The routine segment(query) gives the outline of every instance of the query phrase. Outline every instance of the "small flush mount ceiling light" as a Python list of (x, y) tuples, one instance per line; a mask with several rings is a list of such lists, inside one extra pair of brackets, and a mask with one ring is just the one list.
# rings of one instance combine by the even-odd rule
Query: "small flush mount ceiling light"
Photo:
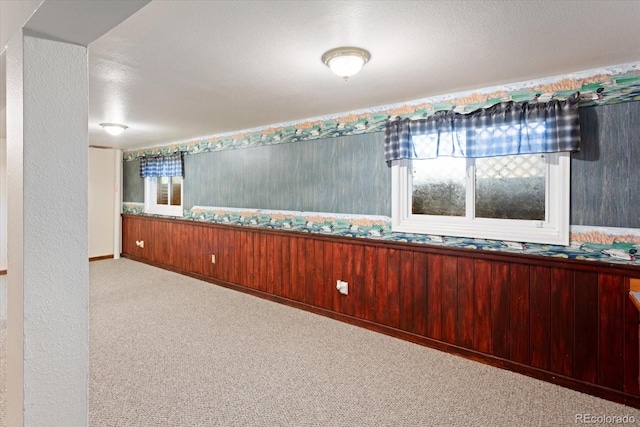
[(100, 126), (108, 133), (115, 136), (120, 134), (124, 132), (128, 127), (128, 126), (120, 124), (112, 123), (101, 123)]
[(322, 62), (326, 65), (336, 74), (348, 80), (350, 76), (354, 75), (359, 72), (362, 67), (368, 62), (371, 56), (367, 50), (355, 47), (339, 47), (328, 51), (322, 55)]

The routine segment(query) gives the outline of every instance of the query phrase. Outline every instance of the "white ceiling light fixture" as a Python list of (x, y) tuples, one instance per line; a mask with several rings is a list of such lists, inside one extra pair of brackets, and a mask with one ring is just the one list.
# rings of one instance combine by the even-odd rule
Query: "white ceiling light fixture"
[(128, 126), (120, 124), (112, 123), (101, 123), (100, 126), (108, 133), (115, 136), (119, 135), (125, 131), (128, 127)]
[(356, 47), (339, 47), (325, 52), (322, 56), (322, 62), (326, 65), (336, 74), (347, 80), (353, 75), (359, 72), (364, 65), (370, 60), (371, 55), (367, 50)]

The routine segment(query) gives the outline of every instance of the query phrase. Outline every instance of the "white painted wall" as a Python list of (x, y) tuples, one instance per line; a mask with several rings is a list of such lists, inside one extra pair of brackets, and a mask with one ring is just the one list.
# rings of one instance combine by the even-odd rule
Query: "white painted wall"
[(86, 426), (88, 422), (88, 286), (89, 277), (87, 232), (88, 157), (87, 135), (88, 97), (87, 48), (82, 46), (17, 34), (10, 42), (7, 49), (7, 116), (8, 250), (11, 254), (8, 260), (7, 291), (7, 426)]
[[(0, 137), (0, 270), (7, 270), (7, 185), (6, 162), (6, 139)], [(4, 116), (4, 109), (2, 112)]]
[(114, 255), (114, 217), (116, 184), (115, 153), (113, 149), (107, 149), (89, 148), (88, 171), (88, 231), (89, 253), (90, 258), (102, 256)]

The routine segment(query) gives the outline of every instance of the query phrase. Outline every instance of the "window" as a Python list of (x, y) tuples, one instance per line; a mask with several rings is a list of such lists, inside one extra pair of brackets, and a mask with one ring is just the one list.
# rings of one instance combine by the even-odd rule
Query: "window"
[(159, 177), (145, 177), (145, 212), (155, 214), (175, 216), (183, 216), (182, 201), (182, 188), (183, 180), (181, 176), (173, 177), (168, 177), (163, 176)]
[(150, 156), (143, 156), (140, 160), (140, 176), (144, 178), (145, 188), (145, 212), (156, 214), (174, 216), (183, 216), (182, 199), (183, 191), (184, 163), (182, 152), (164, 155)]
[(507, 101), (464, 114), (441, 110), (424, 119), (398, 118), (388, 120), (385, 129), (385, 159), (392, 164), (392, 229), (396, 231), (465, 237), (569, 245), (570, 152), (580, 149), (580, 131), (578, 110), (579, 94), (575, 93), (562, 100), (556, 98), (544, 103), (535, 100), (522, 102)]
[(568, 153), (544, 153), (483, 158), (467, 158), (439, 157), (435, 159), (411, 160), (407, 159), (397, 160), (392, 163), (392, 226), (394, 231), (555, 244), (568, 244), (569, 230), (569, 173), (570, 159)]

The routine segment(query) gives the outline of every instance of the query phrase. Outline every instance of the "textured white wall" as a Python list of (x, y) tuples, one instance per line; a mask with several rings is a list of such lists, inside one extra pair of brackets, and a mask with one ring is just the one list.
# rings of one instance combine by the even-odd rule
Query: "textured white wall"
[[(7, 270), (7, 185), (6, 162), (6, 139), (0, 137), (0, 270)], [(4, 114), (4, 110), (0, 113)]]
[(88, 179), (88, 227), (89, 257), (96, 257), (114, 254), (114, 209), (116, 182), (115, 173), (114, 149), (105, 149), (89, 148)]
[(8, 249), (11, 254), (8, 267), (7, 378), (8, 399), (7, 418), (9, 426), (86, 426), (88, 421), (88, 304), (87, 167), (88, 157), (87, 134), (88, 106), (87, 47), (17, 34), (10, 42), (7, 51), (7, 101), (8, 229)]

